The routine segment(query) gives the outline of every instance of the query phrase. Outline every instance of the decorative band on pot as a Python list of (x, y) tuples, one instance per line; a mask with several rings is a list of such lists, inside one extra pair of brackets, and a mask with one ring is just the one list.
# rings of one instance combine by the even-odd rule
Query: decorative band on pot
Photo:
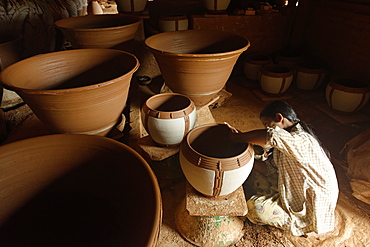
[(254, 81), (258, 81), (262, 68), (267, 65), (273, 64), (273, 61), (271, 57), (267, 55), (263, 54), (251, 54), (246, 57), (244, 64), (244, 75), (245, 75), (247, 79)]
[(326, 78), (326, 70), (324, 66), (317, 62), (313, 61), (308, 61), (301, 63), (296, 66), (296, 84), (299, 89), (308, 90), (315, 90), (319, 88), (322, 84)]
[(329, 82), (326, 88), (326, 97), (328, 105), (333, 109), (339, 111), (348, 113), (355, 112), (359, 110), (367, 104), (370, 98), (370, 86), (364, 82), (352, 79), (342, 78), (338, 79), (334, 79)]
[(228, 137), (230, 129), (225, 125), (221, 124), (207, 124), (195, 128), (189, 132), (182, 142), (180, 150), (180, 165), (187, 180), (194, 188), (205, 196), (217, 198), (229, 195), (240, 187), (248, 177), (253, 166), (254, 158), (254, 154), (253, 145), (246, 143), (236, 143), (231, 141)]
[(151, 97), (145, 102), (142, 108), (142, 122), (147, 132), (155, 142), (162, 146), (173, 146), (180, 145), (185, 135), (194, 127), (196, 119), (196, 109), (195, 105), (191, 99), (185, 95), (174, 93), (161, 93), (163, 94), (158, 94)]
[(292, 82), (293, 78), (293, 73), (291, 69), (287, 67), (278, 65), (268, 65), (264, 67), (263, 67), (261, 72), (260, 79), (260, 84), (261, 88), (266, 94), (271, 95), (280, 95), (284, 93), (290, 86)]

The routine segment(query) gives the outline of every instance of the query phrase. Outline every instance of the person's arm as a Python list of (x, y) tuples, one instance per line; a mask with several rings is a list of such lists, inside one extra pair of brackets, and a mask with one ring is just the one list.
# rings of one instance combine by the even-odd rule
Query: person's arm
[(247, 143), (256, 144), (262, 146), (262, 147), (266, 145), (267, 133), (268, 132), (264, 129), (256, 129), (258, 130), (254, 130), (242, 133), (240, 132), (236, 133), (231, 131), (230, 135), (230, 139), (235, 142), (243, 143)]

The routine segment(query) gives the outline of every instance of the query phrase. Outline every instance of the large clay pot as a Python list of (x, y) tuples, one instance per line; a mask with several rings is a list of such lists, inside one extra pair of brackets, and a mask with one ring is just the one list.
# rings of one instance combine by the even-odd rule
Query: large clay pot
[(62, 19), (55, 22), (55, 26), (62, 31), (65, 37), (71, 44), (73, 48), (113, 48), (135, 38), (137, 31), (142, 20), (139, 16), (120, 14), (105, 14), (101, 15), (96, 15), (80, 16)]
[(293, 79), (293, 73), (291, 69), (287, 67), (278, 65), (268, 65), (264, 67), (263, 67), (261, 71), (260, 80), (260, 85), (263, 92), (268, 95), (278, 96), (284, 94), (291, 84)]
[(318, 62), (311, 61), (308, 61), (300, 63), (295, 67), (296, 71), (296, 85), (299, 89), (308, 90), (315, 90), (319, 88), (323, 83), (325, 81), (327, 72), (324, 66), (318, 63)]
[(239, 188), (245, 181), (248, 177), (253, 166), (254, 158), (254, 151), (251, 144), (243, 143), (237, 143), (233, 142), (228, 138), (230, 130), (226, 125), (220, 124), (209, 124), (199, 126), (190, 131), (184, 139), (181, 145), (180, 152), (180, 165), (188, 182), (198, 191), (204, 195), (210, 197), (222, 197), (230, 194)]
[(143, 104), (141, 117), (143, 125), (148, 133), (155, 142), (162, 146), (169, 146), (180, 145), (185, 135), (194, 127), (196, 119), (196, 109), (194, 104), (191, 99), (184, 95), (173, 93), (161, 93), (163, 94), (158, 94), (151, 97)]
[(367, 104), (370, 98), (370, 86), (361, 81), (356, 80), (352, 79), (342, 78), (334, 79), (329, 82), (326, 88), (326, 99), (329, 106), (333, 109), (342, 112), (346, 113), (350, 113), (355, 112), (359, 110)]
[(71, 133), (105, 135), (114, 127), (121, 115), (126, 103), (132, 75), (139, 67), (139, 62), (135, 56), (123, 51), (108, 49), (78, 49), (39, 55), (22, 60), (6, 68), (1, 74), (0, 81), (10, 90), (16, 91), (29, 106), (40, 120), (53, 131), (60, 133)]
[(272, 58), (268, 55), (264, 54), (251, 54), (246, 57), (244, 64), (244, 74), (248, 80), (258, 82), (260, 75), (261, 71), (264, 66), (272, 64), (273, 62)]
[(156, 246), (162, 217), (162, 205), (159, 185), (155, 175), (146, 161), (135, 151), (126, 145), (106, 137), (83, 135), (68, 135), (60, 134), (32, 138), (0, 146), (0, 199), (1, 203), (0, 212), (0, 241), (3, 246), (53, 246), (57, 247), (68, 246)]
[(161, 32), (175, 31), (186, 30), (188, 29), (188, 24), (189, 24), (187, 16), (183, 15), (173, 15), (169, 16), (161, 16), (159, 19), (159, 28)]
[(186, 95), (198, 106), (207, 104), (212, 98), (216, 97), (217, 93), (224, 87), (232, 71), (235, 64), (242, 52), (248, 49), (250, 45), (248, 40), (238, 35), (222, 31), (204, 30), (185, 30), (160, 33), (149, 37), (145, 40), (145, 44), (153, 54), (159, 66), (162, 75), (167, 86), (174, 92)]

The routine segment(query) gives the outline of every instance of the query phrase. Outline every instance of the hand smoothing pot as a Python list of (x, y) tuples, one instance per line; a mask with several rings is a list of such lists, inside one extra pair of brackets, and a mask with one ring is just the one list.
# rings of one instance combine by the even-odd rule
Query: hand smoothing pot
[(146, 161), (135, 151), (126, 145), (106, 137), (85, 135), (69, 135), (59, 134), (32, 138), (0, 146), (0, 200), (1, 204), (0, 213), (0, 241), (3, 246), (51, 246), (55, 247), (74, 246), (156, 246), (162, 217), (162, 202), (159, 186), (155, 175)]
[(133, 55), (123, 51), (108, 49), (77, 49), (50, 53), (39, 55), (22, 60), (6, 68), (1, 74), (0, 80), (8, 90), (12, 90), (19, 94), (41, 121), (53, 131), (60, 133), (106, 135), (117, 123), (126, 104), (132, 75), (139, 67), (138, 59)]
[(158, 94), (151, 97), (146, 101), (142, 108), (142, 123), (149, 134), (155, 142), (162, 146), (171, 146), (180, 145), (181, 142), (186, 134), (194, 127), (196, 119), (196, 109), (194, 104), (189, 98), (184, 95), (173, 93), (161, 93), (163, 94)]
[(230, 130), (226, 125), (220, 124), (207, 124), (195, 128), (189, 132), (181, 144), (180, 153), (180, 165), (188, 182), (199, 192), (206, 196), (215, 198), (229, 195), (240, 187), (248, 177), (252, 169), (254, 160), (254, 150), (251, 144), (232, 142), (228, 137)]
[(145, 45), (154, 55), (166, 84), (173, 92), (183, 94), (192, 99), (196, 106), (204, 105), (211, 101), (225, 85), (230, 76), (234, 66), (239, 57), (250, 45), (249, 41), (243, 37), (235, 34), (222, 31), (206, 30), (183, 30), (160, 33), (150, 36), (145, 41)]

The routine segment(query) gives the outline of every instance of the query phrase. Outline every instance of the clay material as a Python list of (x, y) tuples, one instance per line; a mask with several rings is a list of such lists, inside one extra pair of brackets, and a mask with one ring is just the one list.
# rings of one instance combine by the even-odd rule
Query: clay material
[(105, 14), (101, 15), (94, 15), (80, 16), (62, 19), (55, 22), (55, 26), (62, 31), (65, 37), (71, 44), (73, 48), (113, 48), (135, 38), (137, 31), (142, 20), (139, 16), (123, 14)]
[(3, 246), (97, 246), (156, 246), (162, 217), (162, 207), (160, 191), (157, 179), (147, 162), (133, 149), (121, 143), (105, 137), (84, 135), (68, 135), (58, 134), (27, 139), (9, 144), (0, 147), (0, 199), (1, 203), (0, 214), (0, 241)]
[(165, 32), (151, 36), (145, 40), (145, 45), (154, 55), (166, 84), (173, 92), (183, 94), (192, 99), (196, 106), (204, 105), (211, 101), (225, 85), (229, 77), (238, 58), (250, 45), (248, 40), (238, 35), (222, 31), (202, 30), (184, 30), (180, 31)]
[(230, 194), (239, 188), (249, 176), (254, 162), (254, 153), (252, 145), (232, 142), (228, 137), (229, 129), (226, 125), (220, 124), (207, 124), (195, 128), (189, 132), (183, 141), (180, 148), (180, 163), (185, 176), (188, 182), (198, 191), (204, 195), (211, 197), (222, 197)]
[(58, 133), (71, 133), (105, 135), (112, 129), (119, 119), (126, 104), (130, 82), (132, 75), (139, 67), (138, 59), (133, 55), (123, 51), (108, 49), (80, 49), (43, 54), (22, 60), (6, 68), (1, 74), (0, 81), (10, 90), (17, 92), (42, 122), (52, 130)]
[(346, 113), (350, 113), (358, 111), (365, 106), (368, 102), (370, 98), (370, 87), (364, 82), (352, 79), (344, 78), (337, 78), (339, 79), (334, 79), (329, 82), (326, 88), (326, 99), (329, 106), (333, 109), (342, 112)]
[(173, 93), (161, 93), (163, 94), (158, 94), (151, 97), (143, 104), (141, 116), (144, 127), (149, 134), (156, 143), (162, 146), (171, 146), (180, 145), (185, 135), (194, 127), (196, 120), (196, 109), (194, 103), (189, 98), (184, 95)]
[(296, 66), (296, 85), (299, 89), (308, 90), (315, 90), (319, 88), (323, 83), (325, 81), (327, 72), (324, 66), (317, 62), (313, 61), (308, 61), (300, 63)]
[(293, 73), (291, 69), (287, 67), (278, 65), (268, 65), (264, 67), (263, 67), (261, 71), (260, 80), (259, 79), (261, 88), (265, 94), (274, 96), (278, 96), (284, 94), (291, 84), (293, 79)]

